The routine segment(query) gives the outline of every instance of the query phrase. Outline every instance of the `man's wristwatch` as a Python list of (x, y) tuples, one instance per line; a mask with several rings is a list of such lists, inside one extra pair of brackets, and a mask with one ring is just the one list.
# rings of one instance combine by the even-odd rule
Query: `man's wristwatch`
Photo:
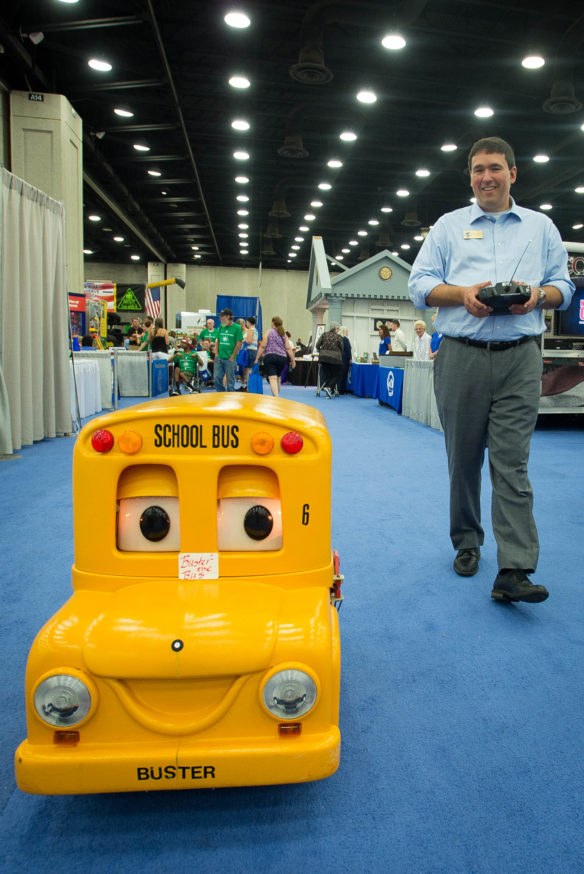
[(546, 300), (546, 293), (544, 289), (540, 287), (539, 290), (539, 297), (537, 302), (536, 307), (540, 309), (544, 307)]

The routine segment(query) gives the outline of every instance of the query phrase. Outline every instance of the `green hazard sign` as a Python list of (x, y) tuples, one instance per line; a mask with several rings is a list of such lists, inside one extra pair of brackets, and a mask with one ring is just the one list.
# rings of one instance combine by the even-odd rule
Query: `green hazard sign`
[(144, 308), (144, 285), (130, 286), (125, 286), (118, 284), (117, 287), (118, 295), (117, 310), (128, 312), (142, 312)]

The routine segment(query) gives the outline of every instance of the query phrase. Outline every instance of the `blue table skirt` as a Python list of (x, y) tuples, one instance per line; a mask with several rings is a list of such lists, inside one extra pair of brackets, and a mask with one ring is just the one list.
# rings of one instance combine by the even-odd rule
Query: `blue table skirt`
[(353, 394), (362, 397), (367, 397), (378, 398), (379, 395), (378, 384), (380, 368), (379, 365), (369, 364), (361, 364), (353, 363), (351, 366), (351, 383)]
[(396, 409), (400, 414), (402, 411), (402, 402), (404, 375), (403, 368), (379, 367), (378, 392), (378, 397), (380, 402), (388, 405)]

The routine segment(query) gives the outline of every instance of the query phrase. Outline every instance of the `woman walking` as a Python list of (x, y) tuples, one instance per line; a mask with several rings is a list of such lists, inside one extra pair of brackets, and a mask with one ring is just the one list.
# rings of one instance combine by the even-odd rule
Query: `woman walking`
[(291, 367), (295, 368), (295, 358), (293, 349), (288, 348), (286, 341), (286, 335), (281, 317), (275, 316), (271, 320), (272, 327), (264, 333), (262, 340), (257, 352), (254, 363), (263, 358), (264, 364), (264, 372), (268, 380), (273, 397), (279, 397), (281, 384), (280, 380), (281, 374), (289, 358)]
[(330, 399), (334, 390), (338, 395), (337, 386), (338, 380), (342, 370), (342, 365), (343, 341), (338, 332), (340, 328), (339, 322), (332, 322), (329, 331), (322, 334), (316, 344), (316, 348), (319, 353), (319, 364), (322, 369), (323, 381), (322, 387), (326, 396)]

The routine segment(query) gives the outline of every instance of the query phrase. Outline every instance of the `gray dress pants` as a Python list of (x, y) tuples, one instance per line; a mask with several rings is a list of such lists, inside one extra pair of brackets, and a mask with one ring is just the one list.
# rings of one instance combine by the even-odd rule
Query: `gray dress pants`
[(479, 547), (484, 541), (480, 507), (481, 473), (485, 451), (487, 447), (492, 488), (492, 518), (493, 532), (498, 545), (498, 567), (535, 571), (538, 562), (539, 542), (532, 511), (533, 495), (527, 472), (530, 444), (537, 418), (541, 388), (542, 358), (538, 338), (509, 349), (495, 351), (469, 346), (445, 336), (434, 363), (434, 385), (438, 411), (444, 431), (450, 478), (450, 536), (455, 549)]

